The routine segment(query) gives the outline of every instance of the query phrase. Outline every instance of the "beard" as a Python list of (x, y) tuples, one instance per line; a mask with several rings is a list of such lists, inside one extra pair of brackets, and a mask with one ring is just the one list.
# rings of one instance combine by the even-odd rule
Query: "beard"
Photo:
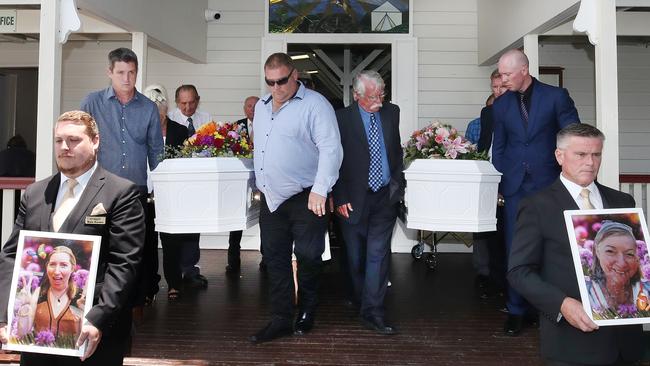
[(96, 160), (96, 155), (93, 154), (81, 164), (75, 165), (73, 161), (73, 166), (64, 166), (57, 160), (57, 167), (60, 172), (66, 176), (71, 178), (75, 178), (81, 175), (91, 168), (94, 164)]

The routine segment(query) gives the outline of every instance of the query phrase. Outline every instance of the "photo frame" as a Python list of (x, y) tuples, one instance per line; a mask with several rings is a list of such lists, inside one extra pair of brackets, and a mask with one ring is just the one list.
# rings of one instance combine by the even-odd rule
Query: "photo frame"
[(32, 231), (20, 230), (8, 308), (8, 330), (9, 342), (2, 347), (8, 350), (81, 357), (84, 353), (86, 344), (76, 348), (76, 343), (85, 317), (92, 307), (101, 241), (101, 236)]
[(565, 220), (582, 302), (585, 311), (598, 326), (637, 324), (650, 324), (650, 256), (648, 252), (648, 229), (642, 209), (638, 208), (625, 209), (569, 210), (564, 212)]

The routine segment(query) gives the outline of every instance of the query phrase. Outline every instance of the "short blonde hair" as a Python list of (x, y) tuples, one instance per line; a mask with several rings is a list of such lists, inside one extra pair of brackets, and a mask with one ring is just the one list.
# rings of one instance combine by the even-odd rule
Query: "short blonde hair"
[(96, 121), (90, 114), (83, 111), (77, 110), (71, 111), (65, 112), (58, 117), (57, 122), (67, 121), (72, 122), (79, 125), (86, 125), (86, 134), (93, 140), (99, 133)]

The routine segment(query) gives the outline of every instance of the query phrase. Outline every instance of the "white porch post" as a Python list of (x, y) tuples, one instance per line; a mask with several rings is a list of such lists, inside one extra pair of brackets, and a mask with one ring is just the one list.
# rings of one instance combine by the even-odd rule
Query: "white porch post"
[(539, 78), (539, 49), (538, 34), (528, 34), (523, 37), (524, 45), (524, 52), (527, 56), (529, 60), (529, 71), (530, 75), (536, 78)]
[(616, 5), (616, 0), (597, 0), (595, 4), (598, 16), (596, 24), (599, 41), (595, 46), (595, 69), (596, 91), (596, 118), (597, 126), (606, 136), (603, 153), (604, 157), (602, 162), (598, 179), (600, 183), (615, 188), (619, 188), (619, 141), (618, 110), (617, 52)]
[(53, 128), (55, 120), (60, 115), (61, 101), (61, 75), (62, 47), (58, 40), (60, 9), (61, 0), (41, 1), (40, 22), (38, 92), (36, 147), (36, 179), (42, 179), (52, 174), (55, 170), (55, 163), (53, 151)]
[(139, 66), (138, 71), (136, 82), (136, 89), (141, 92), (146, 86), (147, 80), (146, 76), (147, 68), (146, 69), (147, 61), (147, 51), (148, 37), (146, 33), (140, 32), (132, 32), (132, 49), (138, 57), (138, 62)]

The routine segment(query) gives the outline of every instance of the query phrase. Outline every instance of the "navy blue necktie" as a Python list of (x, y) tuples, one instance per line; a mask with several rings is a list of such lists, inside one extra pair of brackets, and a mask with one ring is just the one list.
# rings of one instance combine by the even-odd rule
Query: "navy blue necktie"
[(193, 120), (190, 116), (188, 119), (187, 117), (188, 129), (189, 136), (191, 136), (195, 134), (195, 128), (193, 124)]
[(376, 192), (381, 188), (382, 178), (381, 163), (380, 146), (378, 128), (374, 113), (370, 113), (370, 122), (368, 138), (370, 158), (369, 173), (369, 180), (368, 184), (370, 189), (374, 192)]
[(528, 117), (529, 119), (527, 108), (524, 99), (524, 94), (519, 93), (520, 101), (520, 106), (522, 117), (523, 117), (524, 127), (527, 128), (528, 124)]

